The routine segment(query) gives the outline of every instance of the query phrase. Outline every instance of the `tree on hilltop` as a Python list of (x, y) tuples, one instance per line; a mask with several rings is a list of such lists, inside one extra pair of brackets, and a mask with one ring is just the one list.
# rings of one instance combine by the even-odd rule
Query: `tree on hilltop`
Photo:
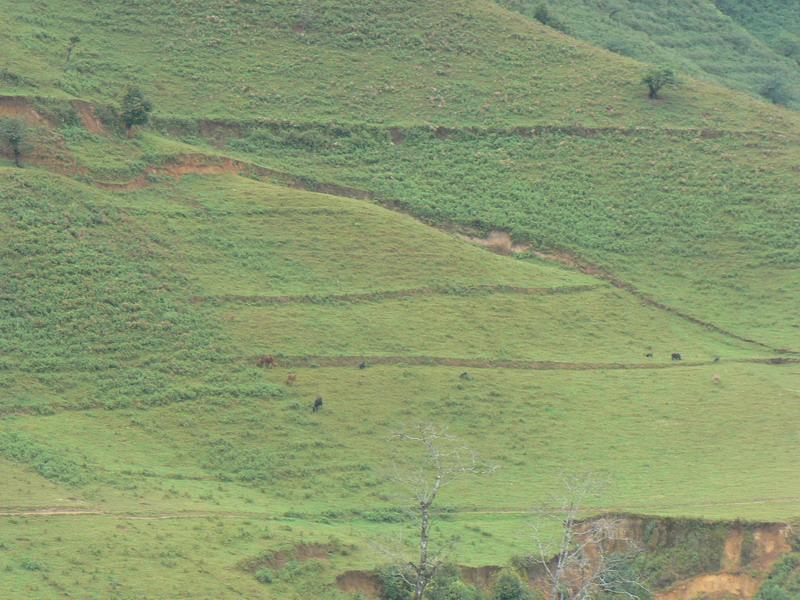
[(144, 94), (137, 88), (129, 87), (126, 92), (122, 100), (122, 117), (125, 127), (127, 135), (130, 137), (133, 126), (138, 125), (144, 125), (148, 123), (150, 113), (153, 108), (152, 103), (145, 99)]

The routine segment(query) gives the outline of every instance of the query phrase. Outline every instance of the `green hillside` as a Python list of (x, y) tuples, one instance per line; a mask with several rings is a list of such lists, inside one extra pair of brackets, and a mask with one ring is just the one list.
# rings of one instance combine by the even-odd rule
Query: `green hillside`
[(800, 13), (794, 0), (755, 1), (751, 0), (716, 0), (659, 2), (655, 0), (499, 0), (500, 4), (546, 22), (568, 33), (619, 54), (649, 63), (670, 65), (692, 75), (723, 84), (795, 108), (800, 108)]
[[(4, 2), (3, 37), (7, 40), (3, 84), (12, 92), (40, 95), (75, 96), (98, 103), (117, 102), (123, 86), (133, 81), (152, 97), (160, 116), (183, 119), (214, 118), (228, 121), (355, 122), (390, 124), (480, 125), (581, 124), (588, 125), (753, 128), (784, 128), (783, 122), (799, 123), (797, 116), (779, 113), (747, 97), (728, 94), (714, 86), (692, 80), (673, 92), (681, 105), (655, 106), (639, 93), (644, 65), (606, 53), (483, 0), (470, 0), (459, 5), (439, 0), (421, 3), (410, 0), (285, 1), (268, 3), (229, 3), (216, 0), (120, 2), (53, 0), (41, 3), (47, 10), (33, 11), (26, 4)], [(81, 38), (70, 63), (65, 65), (66, 49), (73, 34)]]
[[(105, 193), (36, 171), (7, 169), (3, 172), (4, 263), (13, 277), (7, 281), (3, 312), (5, 418), (0, 436), (5, 509), (96, 510), (107, 516), (35, 516), (4, 521), (10, 547), (4, 558), (20, 596), (57, 597), (64, 592), (129, 597), (236, 593), (286, 598), (329, 593), (332, 580), (345, 567), (374, 565), (366, 542), (375, 526), (403, 530), (413, 522), (392, 516), (406, 504), (390, 473), (398, 450), (387, 443), (394, 430), (419, 418), (445, 422), (489, 460), (501, 465), (488, 496), (466, 483), (445, 501), (455, 515), (443, 525), (462, 536), (457, 557), (466, 564), (488, 564), (524, 550), (526, 541), (509, 532), (529, 517), (504, 513), (547, 501), (563, 471), (584, 470), (613, 473), (614, 487), (596, 502), (615, 509), (721, 517), (786, 518), (795, 509), (779, 501), (798, 495), (792, 473), (794, 428), (785, 403), (796, 395), (791, 368), (743, 362), (763, 355), (759, 348), (714, 333), (650, 306), (602, 281), (543, 263), (498, 257), (369, 203), (291, 190), (243, 178), (189, 176), (129, 192)], [(265, 589), (244, 568), (218, 578), (242, 561), (301, 542), (330, 544), (330, 537), (346, 552)], [(188, 528), (146, 518), (195, 513)], [(276, 354), (278, 370), (258, 369), (254, 359), (265, 352)], [(673, 367), (667, 352), (678, 347), (693, 367)], [(311, 416), (309, 404), (317, 393), (327, 398), (323, 414)], [(131, 552), (139, 558), (123, 571), (113, 559)], [(752, 442), (767, 436), (787, 452)], [(294, 388), (282, 384), (290, 370), (298, 375)], [(144, 518), (127, 528), (125, 514)], [(642, 357), (648, 348), (657, 354), (652, 364)], [(35, 535), (35, 544), (9, 541)], [(104, 559), (85, 563), (97, 551)], [(159, 539), (160, 551), (145, 550)]]
[[(594, 472), (611, 481), (587, 509), (699, 518), (786, 522), (800, 515), (796, 472), (800, 334), (800, 208), (798, 204), (799, 114), (681, 71), (682, 83), (651, 102), (640, 80), (648, 66), (579, 41), (493, 2), (240, 1), (120, 2), (41, 0), (34, 5), (1, 1), (4, 53), (0, 60), (0, 117), (22, 119), (29, 128), (22, 168), (14, 168), (9, 147), (0, 148), (0, 490), (0, 589), (4, 598), (248, 598), (353, 600), (370, 572), (392, 560), (377, 549), (402, 536), (408, 549), (418, 527), (395, 471), (415, 456), (392, 436), (423, 421), (444, 426), (498, 470), (490, 475), (459, 480), (440, 497), (436, 540), (454, 539), (451, 561), (471, 567), (503, 565), (532, 552), (531, 524), (555, 539), (560, 522), (530, 514), (561, 491), (564, 475)], [(121, 92), (128, 83), (139, 85), (155, 106), (152, 124), (125, 136), (117, 113)], [(768, 48), (777, 47), (773, 12), (720, 7)], [(691, 574), (689, 551), (650, 568), (675, 580)], [(481, 238), (497, 230), (509, 234), (518, 246), (499, 254), (481, 246)], [(65, 52), (71, 35), (81, 36), (67, 65)], [(276, 369), (257, 366), (264, 355), (275, 357)], [(320, 413), (310, 410), (317, 395), (325, 399)]]

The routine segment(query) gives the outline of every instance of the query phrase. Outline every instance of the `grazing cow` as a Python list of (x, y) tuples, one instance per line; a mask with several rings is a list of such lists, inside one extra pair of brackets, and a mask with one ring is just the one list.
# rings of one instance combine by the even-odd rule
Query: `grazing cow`
[(460, 379), (469, 381), (472, 380), (472, 376), (467, 372), (464, 372), (459, 375)]
[(651, 352), (649, 352), (646, 354), (646, 358), (651, 359), (653, 358), (653, 353)]
[(671, 359), (674, 361), (678, 361), (682, 360), (682, 357), (680, 353), (672, 353), (671, 355)]
[(716, 363), (720, 362), (720, 358), (719, 356), (715, 356), (713, 359), (713, 362)]
[(712, 378), (712, 382), (717, 385), (721, 383), (721, 378), (719, 374), (714, 374)]
[(317, 396), (314, 402), (312, 410), (315, 413), (321, 410), (323, 405), (323, 399), (321, 396)]
[(363, 361), (359, 363), (358, 368), (361, 369), (366, 369), (367, 367), (367, 363), (364, 361)]
[(257, 362), (257, 366), (264, 368), (272, 368), (277, 366), (277, 362), (272, 355), (267, 355), (259, 358)]
[(286, 386), (290, 386), (295, 384), (297, 380), (297, 375), (293, 373), (289, 373), (286, 380)]

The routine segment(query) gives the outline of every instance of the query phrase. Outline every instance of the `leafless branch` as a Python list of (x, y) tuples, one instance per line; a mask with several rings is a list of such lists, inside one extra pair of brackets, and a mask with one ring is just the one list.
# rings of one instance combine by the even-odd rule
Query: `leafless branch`
[(590, 600), (599, 591), (611, 592), (622, 597), (638, 600), (636, 589), (646, 592), (644, 586), (623, 576), (621, 568), (637, 548), (621, 534), (624, 530), (622, 519), (610, 515), (586, 519), (586, 509), (608, 484), (595, 474), (579, 477), (567, 477), (563, 479), (564, 494), (553, 501), (550, 508), (538, 512), (551, 515), (561, 521), (562, 527), (561, 536), (557, 543), (548, 545), (544, 543), (538, 529), (534, 531), (535, 559), (541, 567), (548, 600)]

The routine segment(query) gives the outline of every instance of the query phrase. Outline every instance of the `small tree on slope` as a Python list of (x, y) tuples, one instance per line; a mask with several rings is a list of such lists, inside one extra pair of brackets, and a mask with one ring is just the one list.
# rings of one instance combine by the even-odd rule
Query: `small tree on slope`
[(677, 80), (673, 71), (668, 68), (661, 68), (652, 70), (645, 75), (642, 82), (648, 86), (650, 100), (659, 98), (659, 93), (663, 87), (677, 84)]
[(128, 88), (122, 100), (122, 118), (128, 135), (130, 138), (132, 127), (136, 125), (145, 125), (149, 120), (149, 116), (152, 109), (152, 105), (138, 88)]
[(27, 126), (23, 120), (11, 118), (0, 119), (0, 137), (11, 151), (14, 159), (15, 165), (21, 168), (21, 157), (27, 142)]

